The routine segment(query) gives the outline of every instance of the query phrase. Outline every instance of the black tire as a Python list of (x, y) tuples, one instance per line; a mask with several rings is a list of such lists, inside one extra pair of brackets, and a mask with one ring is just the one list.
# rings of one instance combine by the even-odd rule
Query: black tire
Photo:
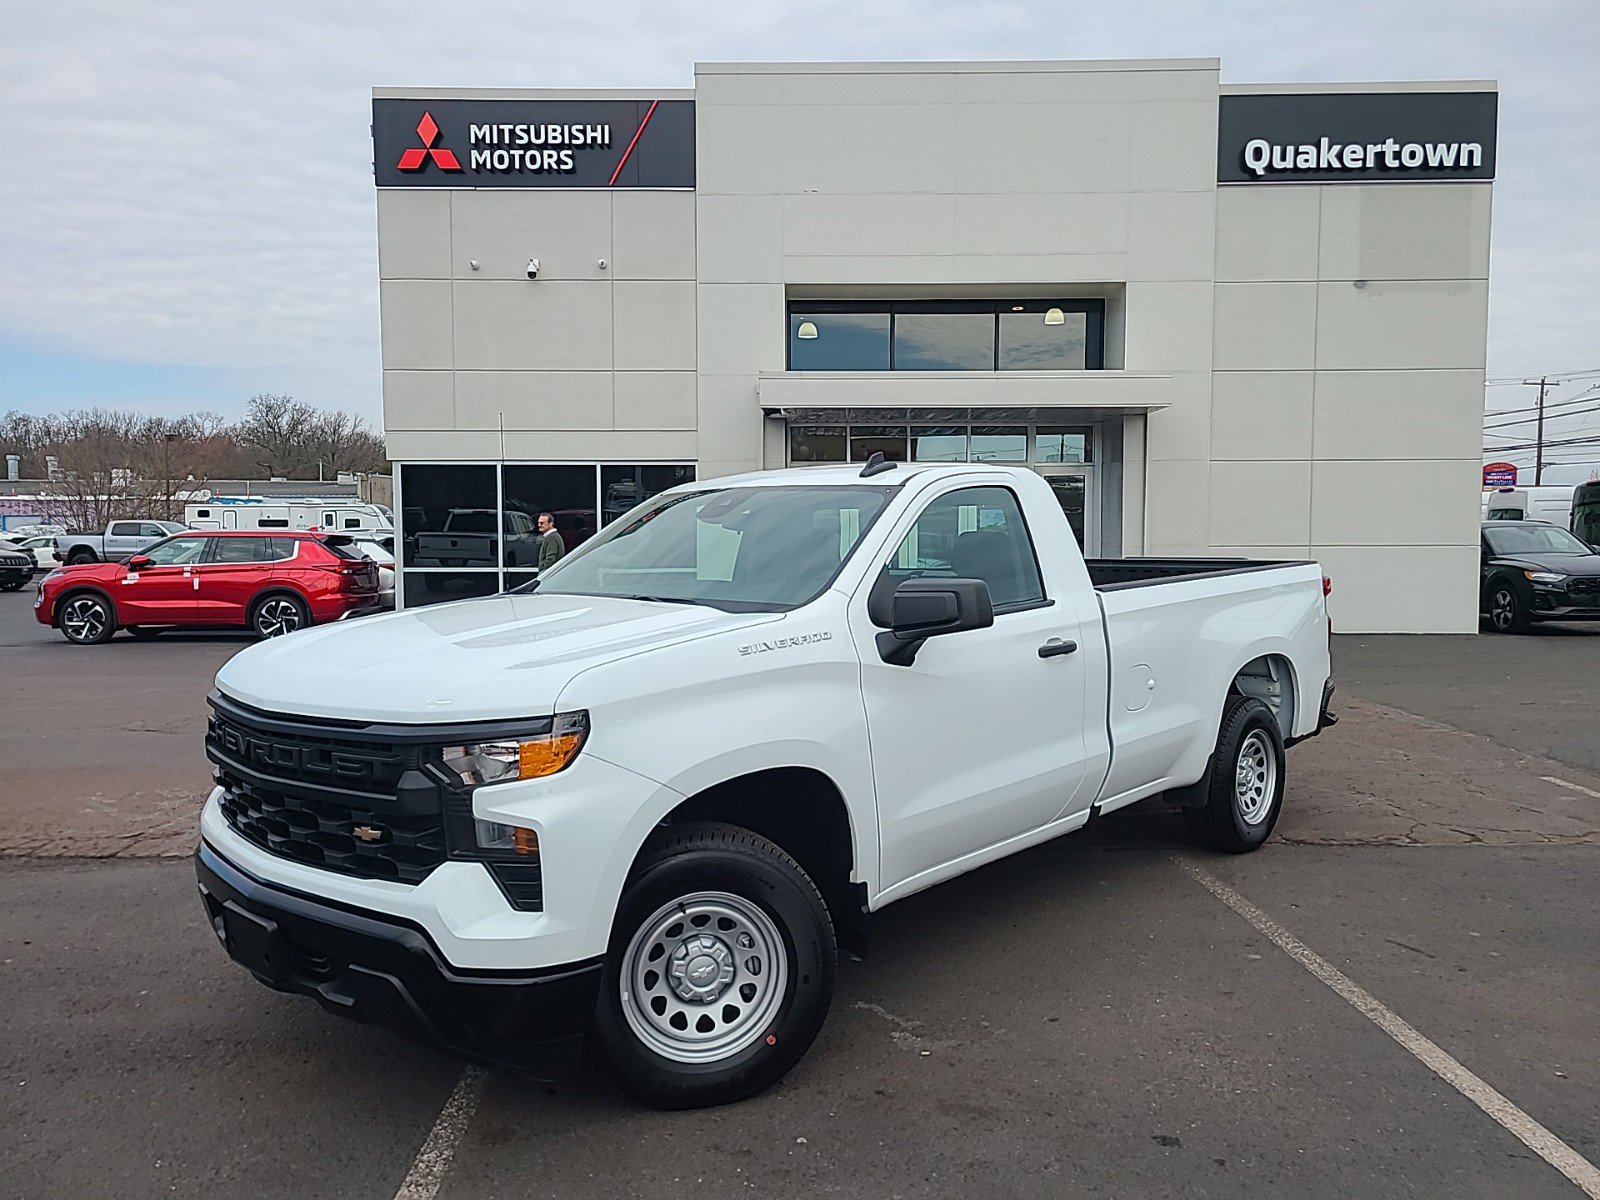
[(28, 580), (24, 579), (0, 583), (0, 592), (14, 592), (22, 589)]
[(92, 551), (85, 549), (79, 549), (69, 553), (66, 560), (66, 565), (80, 565), (98, 562), (98, 556)]
[(262, 638), (269, 638), (307, 628), (312, 624), (309, 611), (305, 603), (298, 596), (285, 592), (272, 592), (257, 598), (250, 608), (249, 624), (252, 631)]
[[(1231, 694), (1224, 709), (1203, 806), (1182, 809), (1190, 832), (1203, 844), (1222, 853), (1242, 853), (1255, 850), (1268, 839), (1281, 811), (1285, 779), (1285, 754), (1281, 733), (1272, 710), (1262, 700)], [(1241, 760), (1248, 756), (1261, 762), (1265, 772), (1245, 795), (1241, 793)]]
[(126, 631), (137, 640), (152, 640), (159, 636), (163, 631), (162, 627), (146, 626), (127, 626)]
[(1517, 634), (1528, 632), (1531, 625), (1527, 607), (1515, 585), (1504, 579), (1493, 580), (1488, 590), (1486, 608), (1491, 628), (1500, 633)]
[(97, 645), (109, 640), (117, 628), (114, 609), (109, 599), (99, 592), (79, 591), (66, 594), (60, 601), (56, 620), (57, 626), (68, 641), (77, 645)]
[[(813, 1041), (831, 1004), (837, 972), (837, 949), (832, 921), (817, 887), (799, 864), (779, 847), (748, 830), (724, 824), (688, 823), (661, 830), (647, 847), (622, 896), (616, 916), (595, 1018), (593, 1043), (608, 1071), (635, 1097), (659, 1108), (680, 1109), (725, 1104), (749, 1097), (777, 1081), (800, 1060)], [(695, 1028), (708, 1036), (738, 1038), (721, 1057), (685, 1062), (663, 1054), (646, 1042), (646, 1035), (670, 1046), (668, 1002), (698, 1015)], [(759, 956), (761, 944), (724, 916), (709, 924), (699, 920), (718, 895), (730, 898), (775, 930), (784, 956), (764, 966)], [(699, 942), (701, 929), (730, 952), (733, 974), (724, 980), (704, 979), (703, 987), (724, 989), (695, 1003), (671, 995), (673, 986), (695, 987), (694, 972), (715, 969), (716, 948)], [(658, 975), (655, 995), (630, 986), (631, 999), (624, 996), (624, 980)], [(679, 986), (667, 980), (667, 966), (683, 958)], [(757, 991), (763, 974), (775, 983), (770, 993)], [(688, 924), (672, 917), (673, 907), (690, 918)], [(647, 969), (653, 961), (664, 964), (660, 973)], [(686, 1025), (682, 1049), (691, 1050)], [(727, 1032), (710, 1027), (728, 1021)]]

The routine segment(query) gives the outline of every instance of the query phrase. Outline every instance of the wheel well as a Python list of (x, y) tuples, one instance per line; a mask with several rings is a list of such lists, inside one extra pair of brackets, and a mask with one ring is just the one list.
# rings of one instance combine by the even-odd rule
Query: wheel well
[(97, 587), (81, 585), (66, 591), (56, 600), (52, 620), (53, 625), (59, 629), (62, 611), (70, 600), (78, 596), (92, 595), (104, 601), (110, 609), (113, 624), (118, 624), (117, 607), (111, 596), (102, 589)]
[(1278, 654), (1268, 654), (1254, 659), (1241, 668), (1230, 684), (1229, 693), (1260, 699), (1271, 709), (1276, 719), (1282, 738), (1286, 741), (1293, 737), (1297, 699), (1292, 665), (1286, 657)]
[(848, 811), (839, 789), (828, 776), (812, 768), (786, 767), (757, 772), (720, 783), (684, 800), (665, 818), (665, 822), (714, 821), (740, 826), (767, 838), (794, 858), (818, 886), (827, 905), (841, 943), (852, 953), (861, 953), (865, 929), (865, 887), (850, 881), (855, 867), (853, 838)]

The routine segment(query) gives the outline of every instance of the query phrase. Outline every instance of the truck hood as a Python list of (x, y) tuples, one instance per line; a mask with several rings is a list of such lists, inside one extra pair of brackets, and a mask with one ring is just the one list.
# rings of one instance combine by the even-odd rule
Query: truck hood
[(775, 613), (729, 613), (707, 607), (600, 597), (526, 594), (465, 601), (337, 623), (262, 642), (239, 653), (218, 672), (217, 685), (229, 697), (267, 711), (332, 718), (419, 724), (549, 715), (563, 687), (579, 673), (596, 664), (782, 618)]

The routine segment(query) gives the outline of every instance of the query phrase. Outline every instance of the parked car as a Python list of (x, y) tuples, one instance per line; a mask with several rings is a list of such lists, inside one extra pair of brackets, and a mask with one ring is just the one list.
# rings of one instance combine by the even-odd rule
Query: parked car
[(110, 522), (103, 534), (69, 533), (55, 539), (55, 559), (66, 565), (121, 561), (162, 539), (184, 530), (185, 526), (175, 522), (146, 520), (121, 520)]
[(106, 642), (119, 628), (146, 639), (170, 628), (246, 627), (267, 638), (328, 622), (377, 606), (378, 566), (352, 549), (348, 536), (301, 533), (190, 532), (166, 538), (124, 562), (61, 568), (48, 574), (38, 587), (34, 612), (39, 623), (58, 628), (68, 641), (84, 645)]
[(381, 609), (393, 609), (395, 605), (396, 561), (393, 549), (395, 538), (391, 535), (378, 537), (354, 536), (350, 540), (354, 549), (377, 564), (379, 584), (377, 607)]
[(56, 539), (55, 535), (31, 535), (23, 537), (8, 536), (0, 540), (0, 548), (22, 551), (34, 561), (34, 572), (48, 571), (56, 566), (54, 553)]
[(591, 1037), (605, 1064), (640, 1098), (673, 1108), (729, 1102), (770, 1085), (806, 1052), (831, 1004), (838, 942), (859, 949), (870, 911), (1162, 791), (1181, 805), (1193, 834), (1219, 851), (1251, 851), (1268, 838), (1284, 801), (1285, 748), (1332, 723), (1325, 579), (1315, 562), (1160, 559), (1086, 563), (1049, 482), (1029, 470), (985, 465), (868, 464), (739, 476), (669, 489), (575, 550), (525, 589), (438, 609), (405, 610), (242, 651), (220, 669), (206, 744), (219, 780), (203, 807), (197, 869), (206, 913), (226, 952), (275, 989), (318, 997), (328, 1008), (550, 1077)]
[(30, 555), (20, 550), (0, 548), (0, 592), (10, 592), (19, 590), (28, 583), (34, 572), (34, 561)]
[(1526, 633), (1534, 622), (1548, 620), (1573, 621), (1600, 620), (1600, 554), (1567, 530), (1546, 522), (1493, 520), (1482, 523), (1480, 610), (1498, 633)]
[(1600, 550), (1600, 480), (1591, 480), (1576, 487), (1574, 491), (1570, 521), (1570, 531), (1593, 549)]

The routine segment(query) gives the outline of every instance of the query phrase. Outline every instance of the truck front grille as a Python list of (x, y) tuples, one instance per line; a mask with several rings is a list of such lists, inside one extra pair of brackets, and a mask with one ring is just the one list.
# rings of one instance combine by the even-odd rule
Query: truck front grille
[(224, 779), (221, 809), (230, 826), (243, 837), (271, 853), (301, 863), (364, 878), (386, 879), (404, 883), (420, 883), (447, 855), (442, 817), (438, 814), (416, 817), (385, 816), (334, 801), (309, 799), (263, 789), (235, 780)]
[(359, 877), (417, 884), (448, 857), (443, 796), (437, 782), (422, 771), (431, 750), (413, 740), (376, 738), (358, 726), (264, 713), (215, 697), (205, 745), (224, 792), (220, 804), (225, 819), (237, 833), (269, 853), (304, 864)]

